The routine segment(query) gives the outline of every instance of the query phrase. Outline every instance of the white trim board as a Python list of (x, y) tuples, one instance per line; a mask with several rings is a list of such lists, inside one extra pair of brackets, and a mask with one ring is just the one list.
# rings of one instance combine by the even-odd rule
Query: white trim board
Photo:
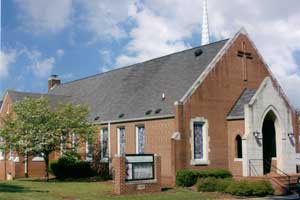
[(98, 125), (104, 125), (109, 124), (122, 123), (126, 122), (141, 121), (151, 120), (162, 119), (166, 119), (173, 118), (176, 116), (173, 114), (168, 115), (156, 116), (146, 117), (134, 118), (124, 119), (108, 121), (93, 122), (93, 124)]

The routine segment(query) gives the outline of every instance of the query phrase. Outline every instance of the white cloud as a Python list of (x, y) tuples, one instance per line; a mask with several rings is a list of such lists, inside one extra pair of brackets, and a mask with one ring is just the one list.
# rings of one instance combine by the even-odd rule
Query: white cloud
[(300, 6), (300, 1), (296, 0), (290, 0), (289, 2), (281, 1), (266, 0), (262, 1), (258, 0), (248, 1), (233, 0), (229, 5), (226, 1), (211, 0), (209, 5), (210, 23), (213, 35), (218, 38), (232, 36), (234, 32), (242, 26), (246, 28), (252, 38), (276, 77), (279, 81), (293, 105), (299, 108), (300, 106), (300, 93), (295, 86), (300, 80), (299, 66), (293, 56), (293, 53), (300, 50), (300, 16), (298, 9)]
[[(252, 38), (286, 93), (295, 106), (300, 107), (300, 93), (295, 86), (300, 78), (299, 67), (293, 55), (294, 51), (300, 50), (300, 15), (298, 11), (300, 4), (300, 0), (291, 0), (287, 3), (284, 1), (263, 0), (244, 1), (238, 0), (227, 1), (209, 0), (209, 16), (212, 38), (221, 39), (231, 37), (242, 27), (246, 28)], [(202, 0), (195, 1), (189, 0), (187, 1), (175, 0), (171, 2), (167, 0), (154, 0), (150, 1), (144, 1), (142, 5), (136, 6), (135, 12), (131, 12), (131, 16), (135, 21), (137, 26), (130, 30), (130, 41), (126, 47), (125, 52), (117, 58), (116, 63), (118, 66), (122, 66), (160, 56), (189, 47), (189, 45), (184, 43), (184, 39), (192, 37), (192, 34), (199, 34), (199, 44), (200, 42), (200, 32), (202, 17)]]
[(0, 51), (0, 79), (5, 78), (9, 75), (9, 71), (10, 65), (14, 63), (16, 60), (16, 51), (14, 50), (10, 50), (12, 51), (5, 52), (1, 50)]
[(292, 75), (286, 77), (282, 79), (280, 79), (281, 84), (285, 92), (288, 96), (292, 104), (296, 106), (297, 109), (300, 109), (300, 94), (299, 90), (300, 82), (300, 76), (296, 74), (292, 74)]
[(64, 55), (65, 51), (63, 49), (59, 49), (56, 51), (56, 55), (59, 57), (62, 57)]
[(108, 67), (112, 64), (111, 52), (108, 50), (99, 50), (100, 58), (101, 66), (99, 67), (99, 71), (101, 72), (105, 72), (110, 70), (112, 68)]
[(55, 61), (56, 62), (54, 57), (49, 57), (45, 58), (40, 51), (34, 50), (31, 51), (25, 48), (21, 50), (20, 49), (20, 54), (24, 54), (26, 55), (29, 62), (28, 68), (36, 77), (40, 78), (44, 78), (50, 75), (55, 65)]
[(111, 38), (119, 38), (127, 36), (126, 32), (120, 25), (121, 23), (126, 21), (130, 14), (129, 12), (128, 12), (135, 2), (132, 0), (113, 0), (115, 1), (107, 0), (90, 0), (86, 1), (80, 1), (80, 4), (83, 9), (83, 13), (81, 17), (82, 23), (79, 25), (84, 29), (94, 34), (95, 38), (92, 38), (95, 40)]
[(199, 12), (201, 5), (201, 1), (197, 2), (190, 0), (185, 1), (175, 0), (171, 2), (166, 0), (162, 1), (158, 0), (148, 1), (143, 5), (140, 5), (140, 8), (136, 8), (136, 12), (132, 13), (132, 17), (138, 25), (130, 31), (130, 36), (131, 40), (126, 47), (126, 53), (125, 53), (117, 58), (117, 65), (122, 66), (146, 60), (185, 49), (190, 47), (189, 45), (184, 43), (184, 39), (190, 38), (193, 33), (200, 30), (200, 22), (201, 18), (194, 18), (198, 15), (192, 15)]
[(36, 33), (45, 32), (56, 33), (62, 30), (70, 23), (70, 19), (72, 11), (72, 0), (50, 0), (52, 1), (46, 0), (14, 0), (17, 4), (20, 11), (20, 17), (22, 24), (26, 30)]

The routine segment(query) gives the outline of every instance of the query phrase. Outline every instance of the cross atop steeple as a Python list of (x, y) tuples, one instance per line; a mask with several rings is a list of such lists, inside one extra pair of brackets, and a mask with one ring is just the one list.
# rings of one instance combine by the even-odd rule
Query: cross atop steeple
[(203, 10), (202, 27), (202, 38), (201, 45), (205, 45), (210, 43), (209, 32), (208, 14), (207, 4), (207, 0), (203, 0)]

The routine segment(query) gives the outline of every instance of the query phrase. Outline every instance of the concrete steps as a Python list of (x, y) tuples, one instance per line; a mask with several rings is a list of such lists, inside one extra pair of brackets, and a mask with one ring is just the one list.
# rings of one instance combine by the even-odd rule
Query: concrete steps
[(277, 175), (273, 175), (269, 176), (269, 179), (273, 185), (274, 189), (275, 187), (275, 192), (280, 192), (284, 194), (291, 193), (291, 192), (295, 192), (297, 181), (300, 176), (300, 174), (289, 174), (290, 178), (287, 177), (287, 176), (276, 174)]

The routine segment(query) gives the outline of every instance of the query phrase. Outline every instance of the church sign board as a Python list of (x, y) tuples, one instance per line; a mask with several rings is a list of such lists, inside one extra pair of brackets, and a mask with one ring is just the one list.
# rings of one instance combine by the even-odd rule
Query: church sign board
[(131, 181), (146, 180), (150, 180), (154, 179), (154, 155), (152, 154), (127, 154), (126, 157), (126, 181)]

